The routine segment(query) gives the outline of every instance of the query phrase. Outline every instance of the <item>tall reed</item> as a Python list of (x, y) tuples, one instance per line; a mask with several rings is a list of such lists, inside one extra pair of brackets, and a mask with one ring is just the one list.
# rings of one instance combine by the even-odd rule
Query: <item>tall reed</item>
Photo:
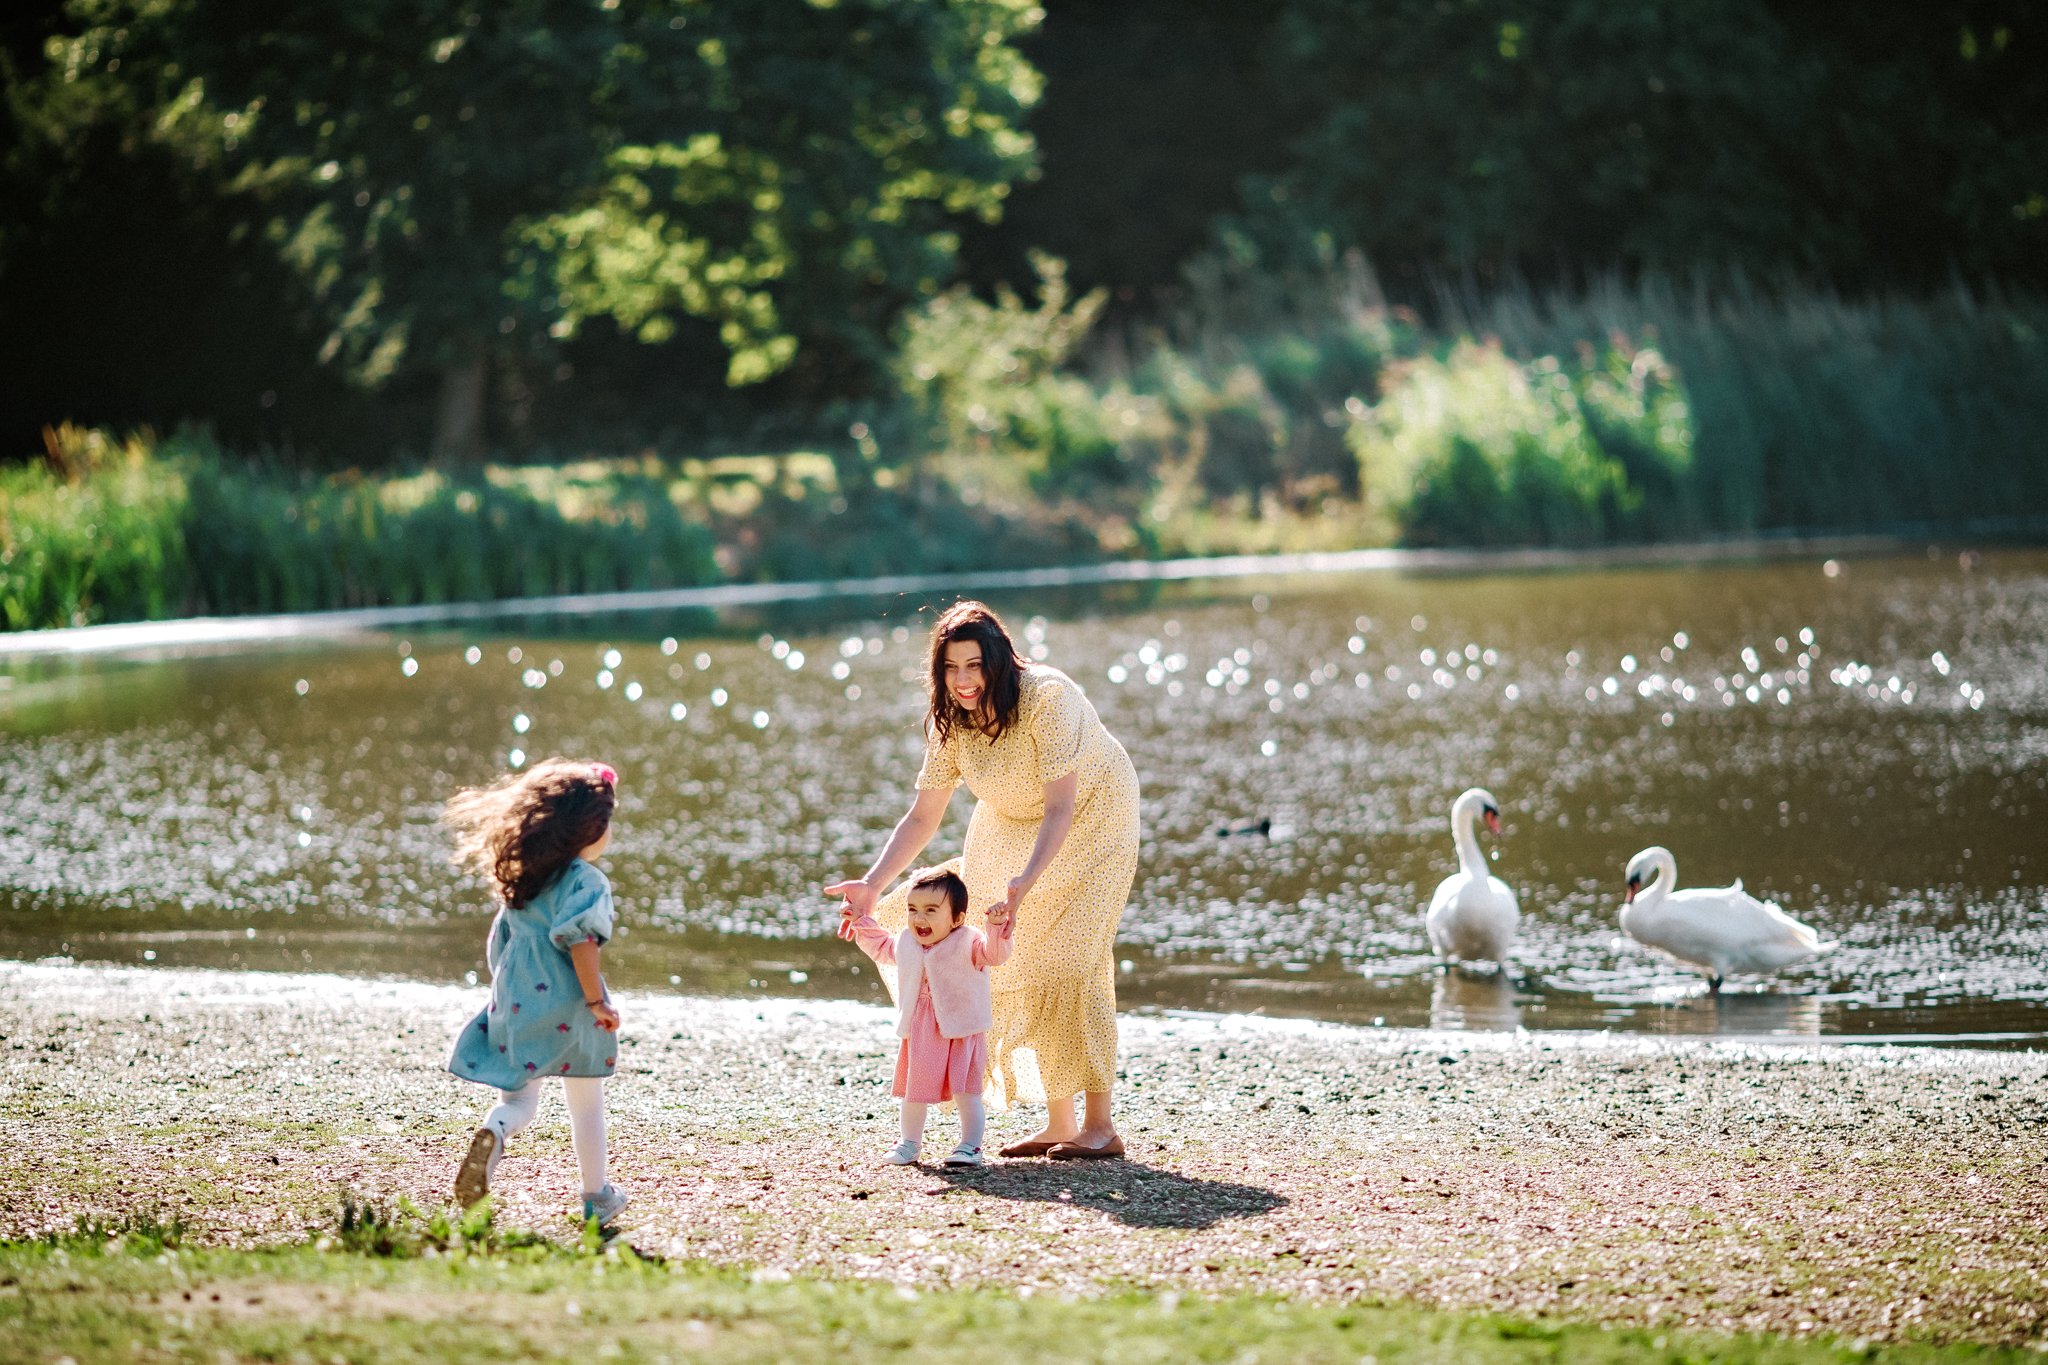
[(713, 581), (719, 576), (711, 530), (679, 505), (683, 489), (656, 470), (625, 464), (588, 464), (546, 469), (423, 469), (397, 476), (304, 475), (271, 460), (241, 460), (196, 433), (181, 433), (159, 444), (145, 433), (118, 443), (102, 433), (64, 429), (52, 433), (50, 454), (38, 463), (0, 470), (0, 620), (11, 630), (179, 615), (291, 611), (677, 586)]
[(153, 457), (147, 432), (121, 442), (102, 432), (65, 425), (44, 430), (45, 450), (39, 461), (0, 469), (0, 627), (16, 629), (159, 617), (179, 608), (189, 594), (192, 579), (183, 518), (187, 492), (181, 470)]
[(1757, 288), (1739, 281), (1683, 288), (1662, 278), (1631, 285), (1610, 278), (1579, 294), (1446, 290), (1439, 301), (1448, 328), (1491, 337), (1515, 357), (1565, 356), (1620, 335), (1653, 345), (1675, 370), (1689, 412), (1693, 452), (1692, 489), (1706, 528), (1731, 534), (1784, 528), (1877, 529), (1984, 519), (2014, 521), (2048, 515), (2048, 300), (1954, 287), (1937, 297), (1852, 299), (1825, 290)]

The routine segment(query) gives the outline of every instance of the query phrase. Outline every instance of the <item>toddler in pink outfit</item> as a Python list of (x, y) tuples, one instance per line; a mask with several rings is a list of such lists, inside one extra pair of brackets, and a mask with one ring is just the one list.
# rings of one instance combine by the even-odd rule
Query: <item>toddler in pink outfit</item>
[(988, 913), (989, 934), (964, 924), (969, 899), (965, 883), (952, 870), (927, 869), (912, 875), (907, 898), (908, 927), (893, 936), (869, 915), (843, 914), (839, 934), (853, 941), (879, 964), (897, 966), (900, 1046), (892, 1093), (902, 1100), (901, 1141), (883, 1158), (887, 1164), (906, 1165), (917, 1162), (929, 1105), (953, 1100), (959, 1103), (962, 1139), (943, 1164), (968, 1168), (985, 1164), (982, 1147), (986, 1116), (982, 1097), (987, 1063), (986, 1033), (993, 1021), (989, 968), (1010, 958), (1013, 922), (1006, 906), (992, 907)]

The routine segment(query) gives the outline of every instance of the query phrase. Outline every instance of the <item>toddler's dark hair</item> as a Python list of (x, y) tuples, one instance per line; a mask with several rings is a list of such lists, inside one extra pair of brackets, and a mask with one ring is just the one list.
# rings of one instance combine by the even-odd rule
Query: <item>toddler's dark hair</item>
[(953, 919), (957, 924), (964, 916), (968, 907), (968, 892), (964, 881), (950, 869), (935, 867), (922, 870), (912, 875), (909, 885), (911, 889), (935, 888), (943, 891), (949, 902)]
[(483, 877), (506, 906), (518, 909), (535, 899), (583, 849), (603, 837), (614, 813), (616, 776), (609, 767), (592, 762), (550, 758), (484, 788), (464, 790), (448, 801), (441, 820), (456, 832), (454, 863)]

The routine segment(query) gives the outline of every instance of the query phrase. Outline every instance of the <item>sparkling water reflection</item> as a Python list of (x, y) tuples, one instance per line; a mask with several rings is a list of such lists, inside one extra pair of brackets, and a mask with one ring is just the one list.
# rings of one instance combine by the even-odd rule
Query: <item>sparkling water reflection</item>
[[(1127, 1006), (1252, 1010), (1442, 1028), (1615, 1027), (1776, 1038), (1950, 1033), (2029, 1043), (2048, 1024), (2048, 894), (2037, 821), (2048, 808), (2048, 554), (2013, 553), (1759, 566), (1428, 578), (1368, 575), (1059, 591), (999, 602), (1029, 653), (1072, 672), (1132, 753), (1145, 787), (1146, 846), (1120, 952)], [(479, 895), (448, 868), (434, 813), (449, 790), (553, 752), (603, 757), (622, 772), (621, 824), (609, 865), (631, 929), (608, 964), (628, 986), (874, 997), (873, 973), (833, 938), (817, 885), (863, 865), (905, 803), (917, 761), (919, 599), (787, 610), (527, 622), (518, 634), (425, 632), (229, 653), (14, 663), (0, 678), (0, 952), (116, 960), (302, 967), (453, 978), (479, 966)], [(1842, 944), (1831, 957), (1711, 1002), (1695, 976), (1622, 940), (1615, 922), (1623, 863), (1651, 842), (1674, 849), (1684, 885), (1744, 880)], [(1452, 864), (1448, 802), (1475, 783), (1501, 798), (1506, 824), (1493, 867), (1521, 896), (1523, 933), (1511, 981), (1435, 974), (1418, 908)], [(938, 849), (956, 848), (968, 805), (962, 796)]]

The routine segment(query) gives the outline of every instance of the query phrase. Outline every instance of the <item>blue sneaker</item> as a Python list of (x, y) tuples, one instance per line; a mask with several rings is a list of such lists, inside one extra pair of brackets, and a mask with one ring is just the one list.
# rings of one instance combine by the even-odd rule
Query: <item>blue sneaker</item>
[(628, 1196), (608, 1182), (598, 1193), (583, 1197), (583, 1216), (586, 1222), (595, 1217), (599, 1227), (608, 1226), (624, 1211), (629, 1202)]

